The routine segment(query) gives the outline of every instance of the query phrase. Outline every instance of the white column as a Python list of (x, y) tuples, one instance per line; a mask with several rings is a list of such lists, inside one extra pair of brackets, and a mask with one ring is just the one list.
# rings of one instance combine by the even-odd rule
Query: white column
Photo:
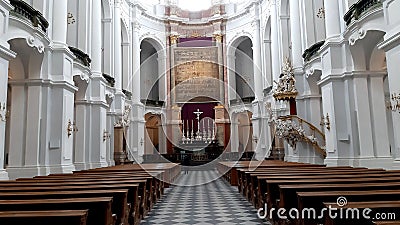
[(164, 51), (163, 52), (159, 52), (159, 54), (162, 54), (162, 55), (158, 57), (158, 70), (159, 88), (159, 100), (164, 101), (166, 101), (167, 95), (167, 72), (166, 63), (167, 57), (163, 54), (166, 54)]
[(342, 20), (342, 17), (340, 16), (339, 7), (339, 1), (331, 0), (324, 0), (325, 14), (326, 31), (326, 35), (327, 39), (330, 39), (339, 36), (341, 32), (340, 24), (340, 20)]
[(371, 94), (371, 98), (370, 100), (372, 108), (372, 115), (371, 122), (373, 126), (374, 136), (374, 141), (375, 145), (374, 146), (377, 158), (391, 157), (390, 152), (390, 146), (388, 130), (387, 115), (385, 101), (384, 79), (383, 75), (372, 75), (370, 78)]
[(271, 3), (270, 13), (271, 21), (271, 38), (272, 66), (272, 70), (273, 76), (272, 74), (273, 80), (279, 81), (278, 80), (281, 72), (280, 63), (279, 44), (279, 35), (278, 22), (277, 17), (276, 0), (272, 0)]
[[(6, 107), (7, 103), (7, 98), (12, 96), (7, 96), (8, 84), (8, 74), (9, 60), (13, 57), (15, 57), (11, 51), (7, 50), (7, 48), (1, 48), (0, 54), (3, 55), (0, 59), (0, 105), (1, 103), (0, 112), (1, 117), (0, 120), (0, 180), (8, 180), (8, 175), (4, 167), (5, 158), (4, 160), (5, 152), (4, 153), (5, 146), (6, 138), (5, 140), (6, 132), (6, 125), (7, 123), (6, 114), (9, 109)], [(8, 58), (3, 59), (4, 55)]]
[(140, 102), (141, 96), (141, 91), (140, 67), (140, 42), (139, 37), (140, 25), (135, 21), (132, 25), (132, 47), (133, 51), (131, 64), (132, 62), (132, 101), (133, 105), (132, 112), (132, 116), (129, 135), (130, 140), (130, 145), (134, 152), (134, 154), (138, 156), (136, 160), (141, 161), (145, 151), (143, 141), (145, 141), (145, 122), (144, 118), (145, 110), (144, 105)]
[(140, 26), (138, 23), (134, 23), (133, 25), (132, 40), (133, 56), (132, 63), (132, 70), (133, 74), (132, 81), (132, 100), (134, 104), (140, 103), (141, 94), (140, 93), (141, 88), (140, 77), (140, 45), (139, 34)]
[(90, 85), (91, 109), (90, 132), (91, 148), (85, 150), (90, 152), (90, 168), (95, 168), (107, 166), (106, 155), (106, 141), (103, 140), (104, 133), (106, 130), (106, 118), (107, 106), (105, 92), (105, 84), (104, 79), (102, 76), (102, 38), (103, 34), (102, 30), (101, 11), (102, 10), (101, 1), (93, 0), (92, 3), (92, 31), (91, 54), (92, 64), (91, 62), (92, 70), (92, 79), (89, 85)]
[(231, 100), (235, 100), (237, 96), (236, 89), (236, 81), (235, 62), (236, 57), (234, 53), (232, 51), (230, 55), (227, 55), (227, 64), (228, 82), (229, 86), (228, 84), (228, 91), (227, 89), (229, 96), (228, 95), (229, 104)]
[(253, 24), (254, 28), (254, 36), (253, 51), (254, 71), (254, 89), (256, 100), (261, 101), (262, 101), (263, 97), (263, 87), (262, 72), (262, 68), (261, 47), (260, 26), (260, 22), (257, 18), (257, 20), (255, 20)]
[(300, 15), (299, 1), (297, 0), (290, 0), (290, 16), (291, 32), (292, 50), (292, 54), (293, 66), (296, 71), (301, 70), (303, 65), (302, 52), (301, 32)]
[(101, 13), (102, 9), (101, 5), (101, 1), (97, 0), (93, 0), (92, 3), (93, 10), (92, 11), (93, 14), (92, 19), (92, 29), (91, 50), (91, 54), (92, 64), (91, 62), (92, 74), (95, 76), (102, 76), (102, 38), (103, 34), (102, 29), (102, 23), (101, 19), (102, 17)]
[(115, 0), (114, 3), (114, 67), (115, 87), (117, 91), (117, 92), (121, 93), (122, 91), (122, 53), (121, 49), (122, 43), (121, 38), (121, 17), (120, 0)]
[(236, 118), (231, 120), (231, 136), (230, 140), (231, 144), (231, 152), (238, 152), (239, 146), (239, 135), (238, 128), (239, 124)]
[(68, 10), (67, 4), (67, 0), (53, 0), (53, 5), (54, 3), (53, 10), (53, 21), (52, 25), (53, 37), (52, 39), (55, 44), (66, 45), (67, 37), (67, 8)]

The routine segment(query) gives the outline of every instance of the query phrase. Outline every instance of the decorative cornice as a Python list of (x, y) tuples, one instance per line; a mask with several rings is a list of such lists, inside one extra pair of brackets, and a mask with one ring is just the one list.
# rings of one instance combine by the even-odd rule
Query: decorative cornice
[(11, 60), (16, 57), (17, 53), (14, 52), (8, 48), (0, 44), (0, 57), (1, 57), (9, 61), (10, 60)]

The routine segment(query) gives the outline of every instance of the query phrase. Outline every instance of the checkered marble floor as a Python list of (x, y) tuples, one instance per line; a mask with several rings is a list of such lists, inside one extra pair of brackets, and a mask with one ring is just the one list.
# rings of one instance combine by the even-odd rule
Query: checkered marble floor
[(191, 171), (187, 174), (182, 174), (177, 183), (174, 187), (168, 189), (162, 200), (158, 202), (150, 214), (142, 221), (141, 225), (183, 225), (227, 225), (242, 224), (246, 225), (269, 224), (257, 218), (257, 212), (251, 204), (250, 204), (241, 196), (236, 187), (232, 187), (218, 177), (218, 173), (213, 170), (208, 171)]

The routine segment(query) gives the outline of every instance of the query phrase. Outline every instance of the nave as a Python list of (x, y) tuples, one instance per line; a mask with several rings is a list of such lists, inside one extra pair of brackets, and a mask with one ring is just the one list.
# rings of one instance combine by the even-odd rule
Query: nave
[(218, 171), (209, 169), (211, 170), (190, 171), (186, 175), (184, 171), (178, 179), (175, 186), (169, 188), (163, 198), (156, 205), (150, 214), (142, 221), (141, 225), (152, 225), (156, 224), (163, 225), (184, 225), (182, 224), (191, 225), (230, 225), (243, 224), (248, 225), (269, 224), (257, 218), (257, 210), (241, 196), (236, 187), (231, 186), (219, 176)]

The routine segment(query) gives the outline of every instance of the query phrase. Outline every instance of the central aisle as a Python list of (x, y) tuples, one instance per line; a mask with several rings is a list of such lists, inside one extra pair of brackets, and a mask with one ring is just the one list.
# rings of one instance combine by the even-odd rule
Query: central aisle
[(211, 170), (209, 171), (191, 171), (187, 174), (182, 173), (177, 185), (167, 190), (165, 196), (161, 201), (157, 203), (155, 207), (149, 215), (142, 221), (141, 225), (153, 225), (158, 224), (162, 225), (193, 224), (200, 225), (219, 224), (224, 225), (243, 224), (247, 225), (268, 224), (257, 218), (257, 212), (252, 205), (245, 200), (239, 193), (236, 187), (232, 187), (219, 178), (217, 171)]

